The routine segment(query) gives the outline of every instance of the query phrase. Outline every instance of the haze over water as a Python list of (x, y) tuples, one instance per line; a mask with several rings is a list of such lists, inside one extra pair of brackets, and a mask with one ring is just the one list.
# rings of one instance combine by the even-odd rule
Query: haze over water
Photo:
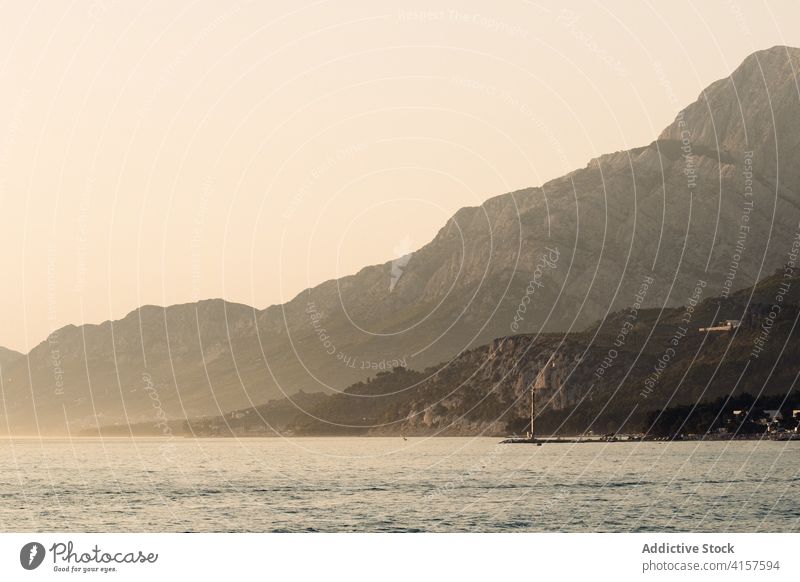
[(5, 531), (244, 531), (260, 532), (349, 531), (369, 532), (430, 531), (508, 532), (513, 531), (796, 531), (800, 522), (800, 500), (797, 495), (800, 443), (761, 441), (725, 442), (659, 442), (531, 446), (499, 444), (496, 438), (402, 438), (200, 439), (106, 439), (59, 440), (17, 439), (0, 441), (0, 527)]

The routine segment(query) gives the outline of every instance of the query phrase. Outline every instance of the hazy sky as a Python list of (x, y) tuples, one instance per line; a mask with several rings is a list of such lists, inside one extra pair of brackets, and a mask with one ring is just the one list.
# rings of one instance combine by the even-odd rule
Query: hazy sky
[(536, 185), (581, 166), (598, 154), (649, 143), (707, 84), (730, 73), (749, 52), (779, 44), (800, 45), (800, 8), (796, 2), (585, 2), (564, 9), (564, 2), (478, 2), (425, 0), (416, 4), (367, 1), (319, 2), (127, 2), (116, 0), (35, 3), (13, 0), (0, 6), (0, 229), (4, 263), (0, 302), (0, 345), (26, 351), (62, 325), (117, 319), (142, 304), (172, 304), (219, 296), (261, 308), (289, 299), (304, 288), (402, 254), (429, 241), (454, 211), (506, 191)]

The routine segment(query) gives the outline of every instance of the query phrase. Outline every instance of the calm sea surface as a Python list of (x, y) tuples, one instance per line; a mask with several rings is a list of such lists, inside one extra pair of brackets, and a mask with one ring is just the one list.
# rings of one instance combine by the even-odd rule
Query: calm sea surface
[(494, 438), (310, 438), (272, 439), (211, 439), (92, 439), (60, 440), (18, 439), (0, 441), (0, 528), (4, 531), (241, 531), (271, 532), (342, 531), (377, 532), (414, 531), (800, 531), (800, 442), (627, 443), (529, 446), (500, 444)]

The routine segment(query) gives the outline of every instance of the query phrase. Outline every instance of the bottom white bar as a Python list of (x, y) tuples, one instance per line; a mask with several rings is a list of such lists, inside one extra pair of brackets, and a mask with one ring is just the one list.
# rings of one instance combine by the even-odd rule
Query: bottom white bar
[(351, 581), (468, 580), (566, 579), (607, 580), (724, 580), (732, 579), (795, 580), (800, 572), (797, 554), (799, 534), (322, 534), (0, 534), (0, 580), (100, 579), (107, 580), (186, 580), (188, 575), (203, 580), (248, 576), (252, 579)]

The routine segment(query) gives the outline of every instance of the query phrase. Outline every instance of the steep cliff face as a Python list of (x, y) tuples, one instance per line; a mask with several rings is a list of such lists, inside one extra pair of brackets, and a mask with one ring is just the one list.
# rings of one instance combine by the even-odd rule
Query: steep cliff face
[(368, 383), (359, 383), (321, 403), (311, 411), (310, 416), (298, 420), (297, 429), (302, 434), (339, 434), (496, 435), (525, 430), (531, 412), (531, 387), (536, 390), (539, 410), (562, 412), (592, 397), (586, 377), (593, 359), (579, 338), (523, 335), (499, 339), (486, 346), (470, 350), (445, 364), (419, 372), (400, 369), (380, 374)]
[[(584, 398), (591, 398), (580, 365), (586, 357), (585, 349), (575, 341), (563, 342), (556, 338), (535, 338), (531, 336), (515, 336), (494, 341), (489, 346), (475, 350), (453, 361), (452, 365), (465, 367), (471, 373), (455, 387), (448, 381), (441, 382), (434, 376), (422, 394), (410, 404), (408, 414), (392, 432), (415, 434), (501, 435), (527, 430), (531, 411), (531, 393), (535, 389), (537, 409), (561, 412), (573, 407)], [(430, 397), (449, 388), (451, 393), (432, 407)], [(371, 430), (377, 434), (383, 433), (386, 429), (379, 427)]]
[(652, 279), (643, 306), (681, 305), (688, 301), (700, 280), (707, 295), (720, 295), (751, 284), (785, 263), (800, 222), (800, 171), (796, 163), (800, 134), (800, 49), (778, 47), (751, 55), (729, 78), (713, 83), (652, 144), (598, 157), (585, 167), (541, 186), (493, 197), (478, 207), (460, 209), (429, 244), (403, 259), (402, 270), (394, 260), (306, 290), (289, 303), (260, 310), (218, 302), (138, 310), (121, 321), (57, 331), (58, 348), (45, 341), (25, 358), (3, 367), (11, 431), (62, 432), (109, 420), (139, 420), (152, 414), (152, 390), (143, 379), (147, 373), (158, 389), (158, 403), (169, 417), (212, 414), (302, 390), (338, 390), (397, 363), (421, 370), (508, 334), (579, 331), (613, 311), (630, 306), (645, 279)]

